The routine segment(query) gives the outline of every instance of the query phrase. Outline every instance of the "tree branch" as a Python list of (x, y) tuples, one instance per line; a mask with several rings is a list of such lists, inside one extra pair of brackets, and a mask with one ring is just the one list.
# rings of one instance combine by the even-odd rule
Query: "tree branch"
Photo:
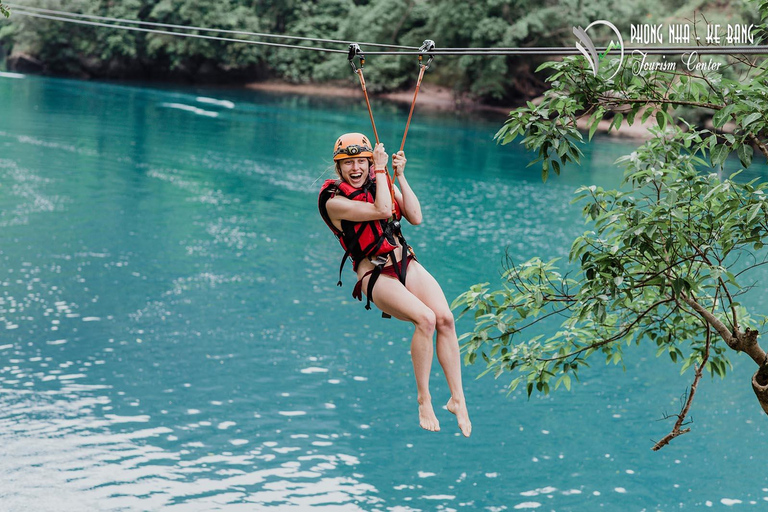
[(751, 132), (748, 133), (749, 137), (752, 142), (756, 145), (766, 158), (767, 160), (768, 158), (768, 149), (765, 144), (761, 143), (757, 137)]
[(565, 355), (548, 358), (535, 358), (539, 361), (546, 362), (559, 360), (574, 356), (588, 350), (601, 347), (616, 340), (621, 338), (628, 333), (630, 329), (640, 321), (644, 317), (658, 306), (665, 303), (675, 301), (671, 298), (658, 301), (650, 306), (645, 311), (638, 315), (636, 319), (615, 335), (608, 338), (581, 348)]
[(744, 352), (752, 358), (755, 363), (762, 367), (766, 364), (766, 353), (757, 342), (758, 331), (747, 328), (743, 333), (737, 330), (732, 333), (728, 329), (721, 321), (692, 298), (681, 292), (680, 297), (707, 321), (718, 332), (729, 347), (736, 351)]
[(561, 313), (566, 310), (570, 309), (570, 306), (566, 306), (561, 309), (552, 311), (521, 327), (510, 330), (504, 331), (501, 335), (493, 337), (489, 337), (488, 340), (494, 340), (501, 339), (505, 334), (510, 336), (522, 331), (527, 328), (551, 316)]
[(708, 359), (711, 339), (711, 330), (709, 325), (706, 325), (706, 343), (704, 355), (700, 365), (696, 369), (694, 380), (690, 388), (685, 404), (680, 413), (676, 415), (678, 418), (673, 427), (672, 431), (654, 445), (652, 450), (657, 451), (664, 447), (673, 439), (686, 433), (690, 432), (690, 428), (681, 429), (684, 423), (685, 418), (689, 411), (700, 380), (702, 376), (702, 371)]
[[(736, 309), (733, 305), (733, 298), (721, 276), (718, 279), (729, 301), (730, 306), (732, 311), (733, 321), (732, 328), (733, 332), (738, 332), (738, 328), (737, 313)], [(686, 238), (686, 240), (696, 251), (707, 264), (711, 266), (712, 264), (708, 257), (706, 255), (692, 240)]]
[(734, 348), (737, 343), (737, 341), (729, 330), (727, 326), (695, 300), (681, 291), (680, 296), (684, 302), (690, 306), (710, 325), (717, 331), (729, 347)]
[(620, 98), (604, 97), (604, 101), (608, 103), (612, 102), (617, 103), (634, 103), (649, 104), (656, 103), (661, 104), (684, 105), (701, 107), (714, 109), (715, 110), (721, 110), (724, 106), (715, 104), (698, 102), (694, 101), (680, 100), (656, 99), (644, 98)]

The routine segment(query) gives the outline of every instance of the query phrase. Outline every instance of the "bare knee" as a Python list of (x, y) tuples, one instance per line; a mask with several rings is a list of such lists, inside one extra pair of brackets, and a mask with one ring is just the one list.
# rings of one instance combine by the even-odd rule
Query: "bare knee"
[(416, 329), (431, 337), (434, 333), (436, 326), (436, 317), (434, 312), (430, 309), (425, 307), (417, 316), (414, 320), (414, 322)]
[(438, 332), (451, 332), (455, 331), (455, 324), (454, 317), (451, 311), (449, 310), (439, 312), (435, 315), (436, 321), (435, 325)]

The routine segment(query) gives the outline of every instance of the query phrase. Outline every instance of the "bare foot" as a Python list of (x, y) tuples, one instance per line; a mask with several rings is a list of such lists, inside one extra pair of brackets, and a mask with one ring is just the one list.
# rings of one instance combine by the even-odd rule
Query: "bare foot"
[(423, 429), (435, 432), (440, 430), (439, 422), (435, 414), (431, 404), (431, 399), (419, 399), (419, 419), (420, 425)]
[(462, 433), (466, 437), (470, 437), (472, 428), (465, 402), (456, 400), (452, 397), (446, 405), (447, 409), (457, 417), (458, 425)]

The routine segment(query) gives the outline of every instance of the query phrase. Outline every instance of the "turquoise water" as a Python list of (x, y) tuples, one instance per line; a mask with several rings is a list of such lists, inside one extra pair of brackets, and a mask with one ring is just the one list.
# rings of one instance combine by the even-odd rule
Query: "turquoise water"
[[(350, 297), (355, 275), (347, 270), (343, 289), (335, 287), (340, 249), (316, 212), (316, 194), (338, 133), (370, 130), (360, 98), (333, 101), (221, 89), (155, 88), (39, 78), (0, 76), (0, 509), (5, 511), (174, 510), (391, 510), (618, 510), (765, 509), (768, 493), (763, 457), (766, 420), (750, 390), (751, 361), (734, 355), (734, 372), (726, 381), (703, 380), (691, 414), (693, 431), (656, 454), (649, 448), (672, 427), (659, 418), (674, 411), (691, 377), (643, 348), (629, 352), (625, 370), (596, 361), (573, 391), (528, 400), (519, 392), (506, 397), (506, 377), (475, 379), (482, 367), (464, 367), (464, 383), (474, 427), (471, 439), (461, 438), (451, 415), (441, 407), (449, 393), (436, 360), (431, 390), (443, 431), (436, 434), (419, 430), (407, 325), (367, 311)], [(496, 147), (490, 139), (502, 120), (417, 112), (407, 143), (409, 181), (420, 197), (426, 222), (405, 232), (422, 262), (436, 276), (450, 301), (474, 282), (497, 281), (506, 248), (515, 260), (566, 255), (571, 240), (584, 229), (570, 196), (579, 183), (617, 184), (621, 173), (610, 164), (634, 145), (602, 138), (586, 149), (585, 168), (569, 170), (544, 185), (518, 146)], [(399, 144), (406, 110), (375, 103), (379, 134), (392, 150)], [(766, 300), (754, 292), (748, 304), (765, 313)], [(471, 327), (461, 319), (460, 333)]]

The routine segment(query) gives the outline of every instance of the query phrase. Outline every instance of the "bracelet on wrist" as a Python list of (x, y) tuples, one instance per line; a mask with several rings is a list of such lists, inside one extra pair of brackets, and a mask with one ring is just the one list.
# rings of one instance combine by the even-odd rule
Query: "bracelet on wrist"
[(386, 169), (376, 169), (374, 170), (375, 174), (382, 174), (387, 172)]

